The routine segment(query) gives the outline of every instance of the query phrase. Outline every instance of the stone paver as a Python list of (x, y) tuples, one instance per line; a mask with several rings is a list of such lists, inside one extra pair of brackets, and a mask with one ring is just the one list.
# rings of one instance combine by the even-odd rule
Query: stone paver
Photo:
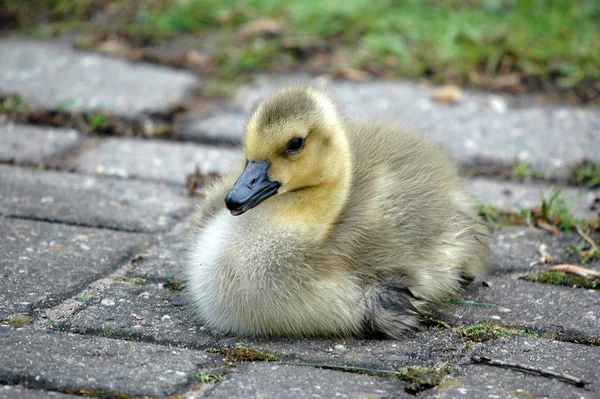
[[(567, 177), (570, 167), (588, 159), (599, 160), (600, 148), (600, 110), (596, 107), (581, 108), (565, 106), (554, 106), (520, 102), (508, 96), (467, 91), (463, 92), (463, 99), (457, 104), (449, 106), (437, 103), (430, 98), (434, 88), (403, 81), (378, 81), (363, 83), (336, 81), (325, 86), (337, 101), (345, 115), (354, 120), (387, 120), (422, 132), (448, 149), (459, 163), (465, 166), (484, 164), (513, 165), (523, 161), (529, 161), (533, 167), (540, 170), (548, 176)], [(275, 88), (289, 84), (290, 79), (278, 80), (274, 78), (240, 89), (231, 111), (223, 113), (220, 118), (223, 123), (221, 130), (227, 132), (227, 140), (231, 140), (230, 135), (237, 131), (240, 139), (243, 132), (239, 127), (238, 108), (242, 107), (247, 114), (255, 102)], [(187, 135), (210, 140), (212, 136), (201, 129), (192, 132), (188, 129)]]
[(238, 339), (238, 344), (247, 347), (276, 353), (287, 359), (311, 363), (322, 363), (336, 365), (362, 367), (389, 370), (396, 370), (401, 367), (412, 367), (417, 366), (442, 368), (448, 364), (454, 364), (460, 361), (464, 344), (452, 331), (434, 328), (426, 328), (408, 334), (405, 338), (398, 340), (385, 340), (352, 338), (347, 340), (341, 339), (302, 339), (298, 340), (288, 339)]
[(75, 130), (58, 128), (48, 128), (30, 125), (25, 125), (9, 123), (0, 123), (0, 162), (4, 163), (27, 164), (41, 164), (54, 166), (60, 158), (83, 143), (83, 139)]
[(357, 398), (405, 398), (414, 397), (404, 392), (403, 383), (395, 379), (354, 374), (337, 371), (268, 363), (250, 364), (242, 366), (231, 375), (227, 375), (210, 390), (205, 397), (210, 398), (257, 398), (261, 397), (276, 398)]
[(178, 131), (178, 136), (184, 139), (199, 141), (210, 143), (227, 143), (240, 144), (242, 140), (242, 135), (246, 120), (246, 116), (242, 109), (234, 109), (227, 113), (215, 114), (203, 116), (193, 116), (183, 122)]
[(47, 398), (66, 399), (70, 399), (81, 398), (77, 396), (55, 392), (51, 392), (43, 390), (28, 389), (18, 386), (0, 386), (0, 399), (40, 399)]
[(193, 375), (199, 369), (214, 369), (224, 358), (220, 355), (137, 342), (129, 342), (104, 338), (43, 331), (16, 330), (8, 327), (0, 327), (0, 358), (2, 362), (0, 369), (0, 383), (5, 384), (19, 382), (27, 386), (34, 386), (43, 389), (82, 393), (86, 391), (98, 392), (98, 396), (107, 395), (152, 396), (166, 396), (183, 390), (193, 383)]
[(187, 174), (194, 173), (197, 167), (203, 174), (223, 174), (236, 165), (241, 159), (241, 151), (232, 149), (212, 147), (197, 144), (128, 138), (113, 138), (105, 140), (97, 147), (83, 153), (69, 165), (79, 172), (110, 175), (125, 178), (137, 178), (169, 182), (180, 184), (185, 183)]
[(65, 109), (71, 111), (87, 111), (101, 109), (110, 114), (130, 118), (141, 118), (148, 114), (168, 112), (169, 108), (186, 100), (190, 92), (199, 82), (193, 73), (161, 66), (145, 64), (135, 64), (118, 59), (72, 49), (69, 45), (55, 42), (9, 38), (0, 40), (0, 91), (19, 93), (31, 105), (51, 109)]
[(599, 391), (597, 385), (600, 375), (596, 359), (600, 358), (600, 348), (555, 341), (529, 338), (518, 338), (479, 345), (472, 355), (485, 356), (497, 360), (551, 370), (558, 373), (568, 374), (592, 383), (585, 389), (557, 380), (509, 369), (502, 369), (486, 365), (471, 365), (464, 367), (459, 376), (428, 392), (427, 397), (443, 399), (460, 397), (471, 398), (510, 398), (539, 397), (564, 398), (597, 398)]
[[(493, 283), (493, 287), (487, 287), (480, 284), (472, 285), (471, 293), (463, 296), (460, 300), (477, 302), (478, 304), (453, 305), (450, 309), (441, 311), (440, 318), (453, 325), (465, 324), (469, 325), (489, 320), (493, 320), (509, 323), (517, 323), (527, 328), (562, 336), (566, 339), (575, 339), (580, 342), (591, 342), (600, 343), (600, 292), (596, 290), (573, 288), (526, 281), (509, 277), (485, 277), (485, 280)], [(477, 305), (486, 303), (492, 306), (485, 306)]]
[[(593, 384), (588, 391), (542, 376), (471, 363), (473, 354), (568, 373), (596, 383), (600, 378), (596, 359), (600, 358), (600, 295), (598, 291), (533, 283), (518, 278), (535, 269), (545, 269), (551, 265), (530, 265), (539, 258), (540, 245), (545, 244), (555, 263), (578, 263), (578, 258), (563, 251), (580, 240), (576, 233), (558, 236), (521, 227), (493, 231), (488, 273), (471, 285), (456, 303), (433, 314), (453, 326), (471, 325), (490, 320), (517, 324), (540, 333), (541, 337), (510, 337), (478, 343), (465, 341), (452, 329), (426, 327), (399, 340), (344, 338), (326, 339), (261, 339), (214, 334), (194, 317), (192, 304), (187, 301), (183, 269), (188, 237), (186, 222), (196, 200), (185, 196), (184, 178), (198, 167), (203, 174), (224, 174), (242, 159), (239, 148), (121, 137), (88, 140), (72, 130), (0, 123), (0, 164), (65, 166), (73, 173), (0, 165), (0, 398), (72, 397), (68, 394), (108, 397), (162, 397), (179, 393), (192, 397), (407, 397), (404, 380), (271, 362), (245, 363), (226, 358), (203, 350), (239, 347), (275, 353), (281, 361), (393, 370), (408, 366), (457, 367), (441, 386), (420, 393), (418, 397), (539, 397), (598, 398), (598, 388)], [(418, 130), (446, 148), (462, 166), (509, 167), (526, 160), (548, 177), (566, 178), (572, 166), (600, 155), (600, 109), (535, 104), (515, 97), (466, 91), (460, 103), (448, 107), (430, 99), (434, 88), (401, 81), (356, 83), (335, 81), (328, 87), (349, 119), (387, 120)], [(0, 40), (0, 92), (17, 92), (32, 106), (81, 112), (98, 110), (127, 119), (142, 120), (169, 112), (172, 105), (184, 103), (199, 80), (190, 72), (130, 62), (75, 50), (61, 43), (9, 38)], [(232, 100), (177, 123), (177, 136), (183, 140), (240, 144), (245, 119), (255, 101), (279, 83), (271, 77), (241, 89)], [(467, 178), (465, 185), (479, 201), (499, 207), (529, 208), (540, 204), (540, 195), (549, 192), (550, 184), (496, 181), (484, 178)], [(591, 207), (598, 191), (560, 187), (572, 213), (585, 219), (598, 215)], [(200, 369), (225, 376), (198, 389), (194, 375)], [(14, 314), (26, 314), (34, 318), (17, 329)], [(600, 260), (585, 266), (600, 271)]]
[(403, 366), (417, 366), (439, 367), (456, 361), (463, 346), (462, 342), (452, 333), (446, 330), (430, 329), (413, 334), (400, 341), (385, 340), (335, 339), (260, 339), (225, 336), (217, 336), (204, 328), (194, 317), (192, 308), (185, 295), (185, 289), (181, 291), (162, 288), (162, 284), (151, 284), (141, 285), (118, 283), (106, 291), (103, 296), (91, 300), (86, 308), (59, 327), (79, 331), (95, 332), (99, 333), (108, 332), (114, 336), (147, 340), (155, 342), (170, 343), (187, 347), (201, 349), (213, 346), (231, 346), (238, 345), (280, 355), (284, 359), (308, 362), (392, 369)]
[[(552, 256), (552, 264), (579, 264), (580, 260), (577, 255), (568, 253), (564, 250), (571, 245), (577, 245), (582, 239), (575, 233), (564, 233), (559, 236), (555, 236), (546, 231), (520, 228), (510, 228), (506, 227), (493, 232), (490, 249), (488, 273), (495, 275), (509, 274), (513, 273), (522, 275), (530, 272), (535, 269), (533, 263), (538, 262), (541, 256), (539, 252), (541, 245), (545, 245), (547, 253)], [(600, 271), (600, 259), (585, 265), (584, 267)], [(543, 265), (538, 265), (537, 269), (545, 267)], [(545, 265), (547, 268), (552, 265)]]
[(0, 196), (0, 212), (6, 216), (12, 216), (89, 226), (102, 227), (130, 231), (152, 232), (165, 230), (191, 211), (194, 201), (183, 196), (183, 189), (155, 183), (96, 177), (50, 171), (40, 171), (0, 165), (0, 176), (3, 186)]
[(148, 240), (147, 236), (140, 234), (126, 233), (24, 220), (0, 218), (0, 315), (1, 321), (16, 313), (30, 313), (32, 308), (39, 308), (51, 306), (75, 294), (87, 284), (121, 266), (137, 253), (142, 252)]
[(478, 398), (512, 399), (531, 398), (593, 399), (597, 397), (595, 393), (556, 380), (505, 369), (499, 369), (483, 366), (476, 365), (466, 368), (459, 378), (453, 378), (441, 384), (439, 388), (426, 392), (424, 397), (432, 399)]
[(173, 281), (185, 281), (184, 269), (189, 239), (189, 231), (186, 223), (181, 223), (175, 227), (167, 234), (161, 236), (156, 239), (157, 243), (156, 247), (148, 250), (144, 257), (134, 264), (132, 268), (126, 274), (131, 277), (139, 277), (154, 281), (164, 282)]
[[(181, 291), (166, 289), (160, 284), (152, 284), (138, 285), (126, 282), (116, 283), (99, 297), (89, 300), (86, 309), (76, 314), (68, 324), (73, 330), (100, 333), (109, 333), (114, 336), (144, 340), (166, 344), (181, 345), (202, 349), (215, 345), (217, 340), (214, 336), (207, 334), (199, 324), (194, 322), (195, 318)], [(235, 340), (223, 340), (223, 343), (234, 344)]]
[(570, 213), (577, 217), (588, 219), (599, 216), (599, 211), (593, 209), (594, 201), (600, 193), (600, 189), (594, 191), (583, 188), (565, 187), (542, 183), (529, 183), (525, 184), (521, 183), (506, 181), (499, 181), (483, 178), (471, 178), (465, 180), (465, 187), (476, 199), (485, 204), (493, 205), (500, 208), (512, 208), (523, 209), (532, 208), (541, 204), (541, 199), (545, 198), (549, 199), (553, 186), (560, 191), (561, 195), (568, 207)]

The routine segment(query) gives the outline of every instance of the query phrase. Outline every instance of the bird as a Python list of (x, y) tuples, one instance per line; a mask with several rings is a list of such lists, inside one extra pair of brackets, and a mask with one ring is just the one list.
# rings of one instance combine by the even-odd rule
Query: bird
[(186, 287), (194, 313), (205, 326), (218, 333), (262, 337), (359, 337), (380, 336), (399, 339), (420, 326), (424, 314), (448, 303), (470, 282), (485, 270), (489, 244), (489, 227), (479, 218), (475, 202), (463, 187), (456, 165), (444, 151), (421, 135), (389, 123), (364, 120), (354, 121), (344, 117), (325, 89), (307, 83), (276, 90), (255, 105), (245, 124), (243, 146), (244, 160), (236, 169), (209, 187), (193, 218), (186, 267)]

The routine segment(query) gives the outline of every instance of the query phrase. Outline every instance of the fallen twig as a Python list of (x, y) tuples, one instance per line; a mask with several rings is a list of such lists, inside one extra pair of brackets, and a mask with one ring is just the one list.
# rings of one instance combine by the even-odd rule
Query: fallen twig
[(588, 269), (576, 265), (564, 264), (556, 265), (549, 268), (549, 270), (560, 271), (571, 274), (587, 278), (596, 278), (600, 277), (600, 272)]
[(538, 374), (545, 377), (553, 378), (565, 381), (579, 387), (584, 387), (590, 384), (588, 381), (566, 374), (557, 373), (549, 370), (531, 366), (497, 360), (481, 356), (483, 357), (471, 357), (471, 359), (474, 363), (483, 364), (499, 367), (531, 372)]

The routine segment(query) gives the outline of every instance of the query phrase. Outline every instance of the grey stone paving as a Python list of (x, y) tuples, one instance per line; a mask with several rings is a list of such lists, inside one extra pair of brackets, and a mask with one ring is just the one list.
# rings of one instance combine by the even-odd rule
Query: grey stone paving
[(353, 339), (307, 339), (299, 340), (281, 339), (277, 340), (269, 339), (238, 339), (238, 343), (242, 346), (280, 354), (284, 360), (291, 360), (311, 363), (361, 367), (388, 370), (396, 370), (401, 367), (427, 367), (442, 368), (447, 365), (460, 362), (463, 354), (464, 344), (451, 330), (432, 328), (425, 328), (419, 331), (411, 333), (401, 340)]
[(115, 178), (103, 178), (51, 171), (35, 171), (28, 169), (0, 165), (0, 178), (3, 184), (3, 189), (0, 193), (0, 213), (5, 215), (96, 227), (102, 227), (130, 231), (153, 232), (165, 230), (190, 212), (193, 206), (192, 199), (185, 197), (183, 188), (172, 187), (167, 185), (136, 181), (128, 181)]
[(276, 399), (295, 398), (333, 398), (337, 397), (346, 398), (408, 398), (413, 396), (406, 394), (402, 382), (386, 378), (346, 373), (333, 370), (323, 370), (311, 368), (267, 363), (245, 365), (239, 368), (235, 373), (226, 376), (211, 390), (207, 392), (206, 398), (259, 398), (266, 397)]
[(170, 281), (182, 281), (185, 279), (184, 270), (184, 264), (187, 251), (189, 238), (188, 235), (187, 225), (185, 222), (176, 226), (168, 233), (157, 238), (158, 244), (153, 248), (148, 250), (143, 258), (134, 264), (134, 265), (127, 273), (128, 276), (145, 278), (151, 281), (167, 282)]
[(90, 336), (74, 335), (49, 331), (18, 330), (7, 327), (0, 327), (0, 358), (3, 359), (0, 369), (0, 384), (12, 384), (19, 382), (28, 386), (65, 392), (84, 393), (88, 391), (98, 393), (94, 396), (108, 395), (153, 396), (165, 396), (179, 392), (194, 383), (193, 375), (200, 369), (212, 370), (218, 367), (224, 358), (220, 355), (137, 342), (130, 342)]
[[(201, 325), (194, 323), (194, 316), (182, 292), (163, 288), (163, 283), (138, 285), (125, 282), (113, 284), (102, 296), (89, 300), (86, 308), (75, 315), (66, 325), (75, 331), (84, 331), (100, 333), (109, 331), (112, 335), (124, 338), (131, 338), (203, 349), (218, 343), (215, 337), (205, 333)], [(234, 340), (224, 341), (232, 345)]]
[(4, 219), (0, 218), (0, 240), (2, 247), (0, 254), (0, 320), (4, 320), (16, 313), (31, 313), (32, 308), (48, 307), (56, 304), (79, 291), (85, 285), (123, 265), (137, 253), (143, 251), (149, 238), (144, 235), (88, 228), (84, 228), (34, 221)]
[(558, 286), (554, 285), (525, 281), (511, 276), (507, 277), (489, 277), (484, 279), (494, 284), (491, 288), (480, 284), (473, 284), (470, 294), (465, 295), (459, 300), (477, 302), (473, 304), (454, 305), (450, 309), (442, 311), (440, 318), (453, 325), (465, 324), (469, 325), (490, 320), (508, 323), (515, 323), (534, 330), (563, 336), (567, 339), (575, 339), (580, 342), (591, 342), (600, 343), (600, 293), (596, 290)]
[(0, 92), (17, 92), (31, 105), (51, 109), (63, 109), (71, 111), (87, 111), (100, 109), (110, 114), (130, 118), (139, 118), (148, 114), (168, 112), (170, 108), (185, 101), (194, 87), (200, 83), (193, 73), (161, 66), (145, 64), (136, 64), (118, 59), (72, 49), (69, 45), (54, 42), (13, 38), (0, 39)]
[[(488, 273), (495, 275), (513, 274), (524, 275), (535, 269), (533, 263), (539, 262), (541, 255), (539, 251), (541, 246), (545, 244), (547, 253), (551, 255), (553, 264), (579, 264), (580, 260), (576, 255), (567, 253), (565, 249), (569, 246), (579, 244), (582, 239), (576, 234), (563, 234), (559, 236), (555, 236), (546, 231), (520, 228), (509, 228), (505, 227), (494, 232), (491, 244), (491, 253), (489, 259), (489, 268)], [(597, 260), (585, 265), (584, 267), (600, 271), (600, 261)], [(537, 268), (541, 268), (545, 265), (539, 264)]]
[[(509, 398), (538, 397), (565, 398), (597, 398), (599, 393), (597, 384), (593, 383), (584, 389), (556, 380), (542, 377), (529, 373), (483, 365), (469, 365), (460, 373), (460, 377), (448, 381), (428, 393), (429, 397), (444, 398), (466, 397), (471, 398)], [(472, 355), (489, 357), (493, 359), (551, 370), (559, 373), (572, 375), (590, 382), (600, 381), (600, 373), (596, 361), (600, 356), (600, 348), (555, 341), (526, 338), (518, 338), (509, 340), (499, 340), (489, 345), (478, 345)]]
[[(343, 112), (352, 120), (386, 120), (421, 131), (448, 149), (459, 163), (466, 166), (482, 164), (513, 165), (523, 161), (529, 161), (533, 167), (540, 170), (547, 176), (567, 177), (570, 167), (587, 159), (599, 159), (600, 149), (600, 109), (596, 107), (581, 108), (564, 106), (539, 105), (516, 100), (508, 96), (467, 91), (463, 93), (463, 99), (458, 103), (450, 106), (437, 103), (430, 98), (434, 88), (403, 81), (378, 81), (363, 83), (337, 81), (329, 83), (326, 87), (340, 105)], [(236, 130), (241, 140), (242, 131), (239, 127), (239, 107), (247, 113), (255, 102), (275, 88), (306, 79), (286, 79), (270, 78), (240, 90), (231, 111), (220, 116), (221, 129), (229, 141)], [(200, 139), (213, 140), (213, 135), (200, 128), (192, 132), (190, 127), (198, 125), (198, 121), (188, 126), (186, 136)]]
[(242, 109), (234, 109), (227, 113), (218, 113), (210, 115), (198, 116), (191, 116), (181, 124), (178, 130), (179, 137), (189, 140), (193, 140), (208, 143), (221, 143), (240, 144), (243, 130), (246, 120), (246, 116)]
[(78, 147), (83, 143), (82, 137), (75, 130), (58, 128), (47, 128), (43, 127), (0, 122), (0, 162), (5, 163), (28, 164), (40, 164), (54, 166), (61, 157)]
[[(586, 336), (593, 341), (599, 339), (600, 323), (598, 313), (600, 298), (597, 291), (549, 285), (517, 280), (534, 269), (530, 264), (539, 258), (538, 248), (545, 243), (555, 263), (574, 262), (577, 258), (564, 252), (564, 246), (578, 242), (575, 234), (557, 237), (545, 232), (513, 228), (495, 232), (492, 241), (492, 255), (490, 259), (490, 274), (482, 278), (493, 287), (485, 287), (478, 279), (460, 300), (487, 303), (495, 306), (454, 305), (440, 313), (440, 317), (452, 325), (473, 324), (489, 320), (518, 323), (537, 330), (561, 335)], [(111, 308), (101, 305), (99, 298), (67, 323), (67, 327), (99, 331), (109, 327), (123, 337), (138, 336), (161, 342), (168, 341), (192, 347), (203, 347), (214, 341), (213, 336), (194, 320), (190, 306), (185, 300), (185, 291), (166, 289), (164, 283), (184, 281), (181, 265), (184, 252), (181, 238), (184, 232), (180, 230), (162, 239), (160, 247), (154, 249), (128, 272), (128, 276), (149, 278), (145, 286), (126, 284), (112, 287), (106, 294), (106, 298), (117, 305)], [(370, 341), (363, 347), (362, 341), (308, 340), (302, 341), (238, 339), (234, 341), (244, 346), (274, 352), (290, 358), (313, 362), (333, 362), (337, 364), (392, 366), (415, 364), (433, 366), (446, 354), (446, 361), (453, 359), (460, 345), (451, 333), (434, 330), (418, 334), (411, 340), (400, 343), (389, 344), (385, 341)], [(600, 261), (585, 266), (594, 269), (600, 268)], [(221, 344), (231, 345), (233, 341), (226, 336)], [(413, 356), (407, 348), (421, 348)], [(344, 345), (348, 350), (335, 350), (335, 345)], [(143, 316), (144, 324), (135, 318), (131, 314)], [(149, 281), (159, 281), (153, 285)]]
[[(138, 178), (184, 184), (186, 175), (195, 172), (197, 166), (203, 174), (223, 174), (229, 172), (244, 158), (239, 149), (212, 147), (189, 143), (163, 142), (152, 140), (119, 138), (105, 139), (99, 146), (83, 153), (70, 163), (69, 167), (83, 173), (117, 176), (124, 178)], [(549, 197), (553, 185), (541, 183), (522, 184), (508, 181), (500, 181), (484, 178), (473, 178), (465, 180), (465, 187), (481, 202), (503, 208), (531, 208), (540, 204), (542, 197)], [(600, 191), (591, 191), (584, 188), (577, 188), (556, 186), (567, 203), (571, 212), (578, 217), (589, 219), (598, 215), (598, 211), (591, 208)]]
[(202, 174), (223, 174), (229, 170), (241, 160), (241, 155), (240, 151), (227, 148), (219, 148), (190, 143), (172, 142), (127, 138), (111, 138), (105, 140), (97, 147), (85, 152), (71, 162), (70, 166), (78, 171), (91, 174), (95, 173), (126, 178), (138, 178), (183, 184), (186, 180), (186, 176), (198, 168)]
[(598, 394), (559, 381), (511, 370), (501, 369), (491, 369), (485, 366), (474, 365), (466, 368), (461, 374), (459, 378), (454, 378), (444, 382), (439, 388), (427, 393), (425, 397), (433, 399), (478, 398), (506, 399), (537, 398), (586, 399), (596, 398)]
[(200, 349), (217, 346), (233, 346), (237, 345), (276, 354), (287, 360), (298, 360), (306, 362), (384, 368), (388, 369), (403, 366), (440, 366), (443, 362), (456, 362), (463, 344), (452, 332), (432, 329), (416, 334), (400, 342), (381, 340), (333, 339), (307, 340), (279, 339), (252, 339), (240, 337), (218, 336), (205, 329), (196, 319), (183, 291), (165, 289), (162, 284), (137, 285), (129, 283), (116, 283), (101, 296), (89, 301), (86, 308), (57, 328), (75, 331), (100, 332), (108, 332), (114, 336), (130, 339), (141, 339), (152, 342), (169, 343)]
[[(329, 339), (262, 339), (216, 335), (197, 321), (187, 300), (183, 267), (187, 238), (187, 220), (197, 200), (185, 196), (184, 178), (198, 167), (203, 174), (224, 173), (241, 158), (239, 149), (214, 143), (239, 143), (245, 118), (256, 99), (275, 86), (272, 77), (241, 89), (235, 97), (177, 123), (178, 138), (210, 144), (127, 138), (84, 138), (72, 130), (0, 123), (0, 163), (21, 164), (0, 167), (0, 398), (72, 397), (68, 394), (104, 397), (182, 395), (186, 397), (407, 397), (406, 382), (386, 377), (268, 362), (247, 363), (216, 353), (234, 347), (274, 354), (282, 361), (388, 370), (404, 367), (456, 367), (440, 386), (420, 393), (418, 397), (454, 398), (459, 397), (537, 397), (598, 398), (600, 343), (600, 295), (598, 291), (528, 282), (519, 278), (551, 265), (535, 265), (542, 243), (553, 257), (552, 264), (579, 264), (579, 257), (565, 253), (565, 247), (581, 241), (576, 233), (556, 237), (547, 232), (525, 228), (506, 228), (493, 231), (489, 273), (474, 282), (455, 304), (432, 314), (455, 328), (426, 327), (399, 340), (343, 338)], [(463, 166), (511, 166), (525, 160), (548, 177), (566, 178), (570, 167), (586, 159), (600, 159), (600, 109), (536, 104), (527, 99), (466, 91), (458, 105), (444, 106), (430, 99), (434, 88), (399, 81), (359, 83), (333, 82), (328, 87), (351, 119), (383, 119), (421, 130), (448, 149)], [(156, 114), (165, 114), (177, 103), (184, 103), (199, 80), (188, 72), (126, 61), (74, 50), (61, 43), (0, 38), (0, 92), (17, 92), (35, 106), (84, 112), (101, 109), (110, 114), (142, 122)], [(551, 184), (468, 178), (464, 184), (480, 201), (503, 208), (536, 206)], [(509, 337), (477, 343), (460, 338), (456, 329), (490, 320), (539, 331), (541, 337)], [(550, 369), (593, 381), (589, 390), (537, 375), (471, 363), (474, 355)], [(587, 219), (598, 215), (591, 207), (598, 191), (560, 186), (572, 213)], [(224, 376), (201, 387), (194, 375), (199, 370)], [(64, 168), (53, 171), (30, 168), (41, 164)], [(600, 272), (600, 260), (584, 266)], [(29, 315), (32, 319), (11, 317), (19, 314)]]

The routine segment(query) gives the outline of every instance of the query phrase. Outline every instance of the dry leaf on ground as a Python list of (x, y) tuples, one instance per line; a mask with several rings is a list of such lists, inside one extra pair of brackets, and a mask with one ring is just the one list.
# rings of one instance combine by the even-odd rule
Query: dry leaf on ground
[(370, 79), (370, 75), (367, 72), (352, 68), (342, 68), (334, 72), (331, 74), (335, 77), (353, 81), (367, 81)]
[(462, 97), (462, 90), (458, 87), (454, 85), (447, 85), (435, 90), (432, 94), (432, 98), (439, 103), (450, 104), (456, 103), (460, 101)]
[(266, 18), (256, 19), (241, 26), (235, 33), (235, 40), (238, 44), (244, 42), (250, 38), (255, 37), (272, 36), (270, 37), (279, 36), (283, 30), (283, 23), (274, 19)]
[(552, 263), (553, 258), (551, 254), (548, 251), (547, 245), (542, 243), (538, 249), (538, 254), (539, 252), (540, 256), (537, 260), (531, 263), (530, 266), (534, 266), (540, 264), (545, 264)]

